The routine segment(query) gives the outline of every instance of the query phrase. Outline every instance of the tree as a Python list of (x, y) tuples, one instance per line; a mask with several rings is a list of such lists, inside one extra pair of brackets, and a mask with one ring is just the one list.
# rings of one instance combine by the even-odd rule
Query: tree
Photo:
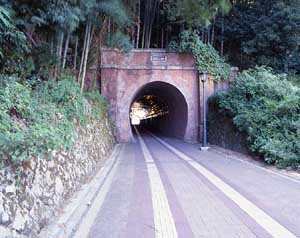
[[(110, 35), (115, 33), (122, 32), (120, 31), (130, 23), (127, 13), (123, 4), (120, 0), (113, 0), (111, 1), (107, 0), (98, 2), (93, 0), (90, 0), (89, 4), (86, 7), (85, 16), (86, 20), (85, 27), (85, 35), (84, 39), (82, 55), (81, 60), (78, 77), (78, 80), (81, 84), (81, 90), (83, 90), (85, 79), (89, 54), (90, 49), (94, 39), (94, 36), (97, 35), (100, 39), (98, 47), (101, 47), (102, 43), (103, 34), (106, 26), (110, 34), (108, 36), (108, 40), (110, 39)], [(109, 19), (110, 24), (107, 25), (107, 20)]]
[(197, 28), (199, 27), (207, 26), (211, 23), (211, 19), (219, 12), (228, 12), (230, 8), (231, 4), (228, 0), (216, 0), (212, 1), (208, 0), (182, 0), (178, 1), (174, 0), (170, 0), (168, 4), (166, 4), (166, 8), (168, 12), (170, 18), (173, 19), (182, 24), (184, 24), (188, 27), (193, 27)]
[(0, 6), (0, 62), (9, 56), (10, 53), (19, 51), (23, 51), (27, 49), (25, 36), (22, 32), (17, 29), (16, 24), (14, 17), (14, 12), (10, 7), (8, 4), (5, 6)]
[[(130, 24), (130, 20), (128, 14), (127, 9), (122, 0), (35, 0), (33, 1), (21, 0), (10, 1), (6, 0), (0, 0), (1, 5), (0, 10), (0, 31), (1, 29), (0, 41), (1, 45), (0, 54), (2, 58), (5, 53), (6, 58), (6, 62), (12, 62), (7, 59), (19, 46), (27, 45), (30, 50), (24, 55), (18, 50), (19, 57), (25, 57), (32, 60), (34, 65), (29, 71), (24, 73), (28, 75), (34, 74), (41, 75), (45, 70), (46, 74), (45, 78), (53, 78), (57, 79), (62, 71), (67, 68), (78, 69), (78, 80), (81, 84), (81, 88), (83, 89), (85, 81), (86, 70), (95, 58), (94, 54), (100, 54), (102, 43), (110, 43), (115, 33), (119, 38), (123, 36), (122, 46), (126, 46), (130, 45), (127, 35), (127, 29)], [(114, 47), (119, 47), (119, 41), (114, 41)], [(92, 55), (90, 53), (93, 46), (97, 49)], [(18, 59), (13, 59), (11, 56), (10, 59), (18, 62)]]
[[(23, 72), (26, 77), (37, 76), (46, 79), (50, 78), (59, 79), (60, 73), (67, 69), (72, 69), (83, 89), (86, 83), (86, 73), (89, 67), (97, 59), (99, 64), (102, 45), (121, 48), (126, 51), (130, 50), (133, 46), (145, 48), (167, 46), (174, 36), (178, 36), (184, 29), (192, 28), (202, 32), (204, 42), (213, 44), (215, 40), (215, 17), (218, 12), (226, 12), (230, 5), (228, 0), (146, 0), (35, 0), (31, 1), (25, 0), (0, 0), (0, 3), (5, 3), (0, 11), (0, 27), (7, 27), (5, 34), (9, 33), (10, 38), (2, 34), (0, 40), (3, 46), (0, 50), (1, 55), (5, 50), (7, 55), (17, 49), (16, 45), (25, 43), (28, 47), (29, 51), (24, 54), (19, 50), (17, 56), (29, 59), (21, 62), (33, 62), (31, 67)], [(10, 27), (4, 26), (3, 23), (11, 23)], [(212, 19), (213, 24), (208, 27), (208, 22)], [(12, 61), (19, 62), (20, 60), (11, 57)], [(19, 37), (14, 39), (13, 34)]]
[(288, 72), (295, 70), (300, 71), (299, 57), (300, 23), (300, 9), (296, 1), (291, 1), (275, 0), (269, 1), (257, 0), (252, 2), (244, 1), (236, 1), (231, 11), (225, 19), (225, 40), (227, 44), (226, 52), (231, 61), (242, 68), (252, 67), (256, 65), (267, 65), (272, 67), (279, 71)]

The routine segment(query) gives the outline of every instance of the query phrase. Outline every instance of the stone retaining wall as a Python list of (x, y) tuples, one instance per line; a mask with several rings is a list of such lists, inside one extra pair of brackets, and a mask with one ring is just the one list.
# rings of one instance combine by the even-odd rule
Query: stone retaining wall
[(224, 112), (220, 110), (218, 106), (213, 103), (214, 102), (209, 101), (208, 109), (207, 122), (207, 135), (209, 144), (219, 146), (223, 148), (250, 155), (253, 155), (249, 148), (247, 142), (247, 135), (239, 131), (233, 123), (232, 119)]
[(107, 117), (99, 121), (94, 121), (84, 128), (77, 127), (76, 132), (76, 139), (71, 151), (53, 152), (54, 158), (50, 160), (48, 159), (32, 159), (21, 166), (10, 166), (0, 170), (0, 237), (38, 237), (39, 230), (46, 224), (48, 220), (67, 198), (72, 195), (79, 186), (81, 182), (87, 178), (111, 151), (114, 144), (110, 121)]

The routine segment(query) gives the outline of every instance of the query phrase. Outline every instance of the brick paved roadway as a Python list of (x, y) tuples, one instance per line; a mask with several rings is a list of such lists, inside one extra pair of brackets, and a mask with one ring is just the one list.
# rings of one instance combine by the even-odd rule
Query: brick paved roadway
[(149, 134), (138, 136), (135, 142), (125, 145), (117, 158), (116, 171), (106, 192), (101, 188), (98, 193), (105, 198), (98, 206), (96, 198), (92, 206), (96, 215), (92, 216), (87, 212), (71, 237), (108, 238), (171, 238), (175, 237), (218, 238), (267, 238), (271, 237), (282, 238), (300, 237), (300, 182), (269, 172), (258, 167), (238, 160), (225, 158), (221, 155), (213, 152), (202, 152), (198, 150), (199, 145), (188, 144), (175, 139), (166, 138), (158, 139)]

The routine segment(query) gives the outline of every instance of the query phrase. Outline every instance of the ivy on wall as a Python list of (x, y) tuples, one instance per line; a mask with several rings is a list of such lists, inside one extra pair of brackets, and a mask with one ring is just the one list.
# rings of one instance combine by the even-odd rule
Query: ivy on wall
[(218, 80), (227, 79), (230, 75), (231, 70), (229, 65), (225, 61), (211, 45), (203, 43), (198, 35), (196, 31), (184, 31), (180, 33), (178, 42), (172, 41), (169, 45), (169, 50), (174, 50), (178, 52), (189, 52), (193, 54), (199, 72), (206, 72), (213, 76), (213, 80)]

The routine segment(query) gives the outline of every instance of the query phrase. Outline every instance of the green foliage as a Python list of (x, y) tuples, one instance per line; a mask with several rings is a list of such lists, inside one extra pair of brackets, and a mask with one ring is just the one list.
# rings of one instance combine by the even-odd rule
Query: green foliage
[(129, 52), (133, 47), (128, 36), (119, 31), (117, 31), (117, 32), (108, 36), (107, 43), (108, 46), (114, 48), (118, 48), (124, 51), (125, 52)]
[(189, 27), (193, 27), (198, 28), (202, 26), (207, 26), (210, 24), (210, 20), (219, 12), (228, 12), (231, 6), (230, 1), (226, 0), (218, 0), (214, 1), (208, 0), (183, 0), (179, 1), (175, 0), (169, 0), (165, 6), (165, 10), (170, 21), (177, 22), (182, 23), (180, 24), (185, 24)]
[(18, 52), (11, 52), (10, 56), (7, 59), (6, 57), (3, 63), (0, 68), (0, 72), (3, 74), (8, 75), (13, 75), (21, 78), (25, 78), (31, 75), (35, 70), (35, 65), (32, 57), (28, 55), (19, 54)]
[(208, 44), (204, 44), (200, 39), (200, 38), (196, 32), (187, 31), (183, 31), (179, 36), (179, 43), (171, 42), (169, 47), (171, 50), (175, 50), (179, 52), (191, 52), (195, 59), (199, 72), (203, 72), (205, 71), (214, 76), (215, 80), (227, 79), (230, 74), (230, 67), (225, 61), (212, 46)]
[(14, 54), (16, 52), (20, 51), (22, 52), (28, 50), (26, 43), (26, 39), (24, 34), (16, 27), (16, 25), (14, 17), (14, 12), (11, 8), (2, 6), (0, 6), (0, 63), (3, 64), (3, 60), (9, 56), (10, 54)]
[(49, 102), (55, 104), (57, 108), (62, 109), (64, 116), (67, 120), (71, 121), (75, 118), (81, 123), (85, 122), (86, 118), (84, 112), (84, 106), (83, 97), (81, 93), (76, 81), (71, 76), (65, 75), (61, 75), (62, 80), (58, 81), (49, 81), (41, 83), (37, 89), (34, 96), (41, 99), (39, 101), (42, 103), (47, 103)]
[(67, 2), (63, 1), (60, 5), (53, 7), (49, 6), (48, 8), (48, 12), (47, 12), (50, 19), (66, 32), (72, 32), (78, 27), (80, 20), (81, 16), (81, 12), (78, 6), (71, 4)]
[(130, 19), (127, 12), (126, 13), (126, 8), (121, 0), (106, 0), (100, 2), (97, 7), (98, 11), (99, 11), (104, 14), (111, 17), (116, 24), (120, 27), (124, 27), (129, 26), (130, 22)]
[(236, 1), (231, 11), (225, 19), (225, 41), (226, 49), (231, 61), (242, 68), (254, 67), (256, 65), (266, 65), (274, 68), (276, 71), (288, 73), (295, 70), (300, 72), (299, 44), (300, 36), (300, 14), (299, 1), (289, 0), (271, 0), (269, 1), (259, 0), (253, 1)]
[(34, 72), (40, 76), (43, 76), (44, 80), (46, 78), (52, 78), (48, 75), (50, 75), (51, 68), (53, 68), (57, 62), (57, 56), (53, 53), (51, 53), (50, 45), (46, 43), (42, 43), (32, 49), (29, 55), (33, 62), (34, 68)]
[(109, 106), (108, 101), (97, 91), (96, 90), (89, 92), (85, 92), (84, 95), (85, 97), (92, 106), (92, 115), (94, 119), (103, 118), (107, 114)]
[[(44, 82), (32, 81), (29, 83), (10, 77), (3, 77), (0, 81), (0, 157), (4, 160), (11, 161), (18, 163), (29, 159), (33, 157), (50, 157), (53, 150), (67, 149), (71, 148), (74, 138), (74, 125), (80, 123), (83, 127), (90, 118), (87, 107), (91, 107), (86, 101), (80, 92), (79, 86), (73, 79), (68, 76), (64, 76), (62, 81), (52, 81)], [(99, 108), (103, 108), (103, 99), (99, 99), (95, 94), (92, 105), (93, 115), (93, 119), (100, 119)]]
[(295, 85), (299, 87), (300, 87), (300, 76), (295, 74), (288, 74), (288, 80)]
[(222, 92), (218, 93), (210, 100), (214, 100), (219, 105), (220, 109), (225, 110), (228, 115), (232, 117), (235, 125), (242, 131), (247, 133), (249, 142), (252, 150), (263, 155), (266, 162), (275, 164), (280, 167), (286, 167), (288, 166), (297, 167), (300, 163), (300, 88), (288, 81), (285, 75), (274, 74), (271, 70), (261, 67), (245, 71), (239, 75), (228, 92)]
[(0, 6), (0, 25), (1, 29), (7, 29), (12, 28), (14, 27), (12, 23), (11, 15), (11, 11), (8, 9), (2, 6)]
[[(129, 27), (131, 20), (128, 15), (126, 7), (122, 0), (104, 0), (100, 1), (92, 0), (78, 1), (68, 0), (46, 1), (48, 0), (32, 1), (17, 0), (13, 1), (5, 0), (0, 0), (0, 73), (9, 75), (13, 74), (23, 78), (27, 78), (33, 75), (43, 76), (45, 80), (49, 74), (59, 75), (61, 68), (70, 66), (72, 61), (76, 66), (72, 65), (73, 69), (79, 66), (85, 55), (84, 51), (93, 51), (100, 54), (98, 37), (102, 39), (111, 38), (110, 44), (121, 47), (127, 50), (130, 48), (129, 39), (130, 38), (119, 32), (125, 32), (125, 29)], [(26, 61), (29, 58), (33, 65), (26, 65)], [(85, 46), (89, 37), (90, 42), (87, 50)], [(90, 24), (88, 38), (85, 31)], [(91, 53), (87, 62), (91, 61)], [(73, 59), (76, 51), (76, 60)], [(110, 29), (106, 30), (108, 23)], [(106, 36), (112, 34), (114, 34), (110, 37)]]

